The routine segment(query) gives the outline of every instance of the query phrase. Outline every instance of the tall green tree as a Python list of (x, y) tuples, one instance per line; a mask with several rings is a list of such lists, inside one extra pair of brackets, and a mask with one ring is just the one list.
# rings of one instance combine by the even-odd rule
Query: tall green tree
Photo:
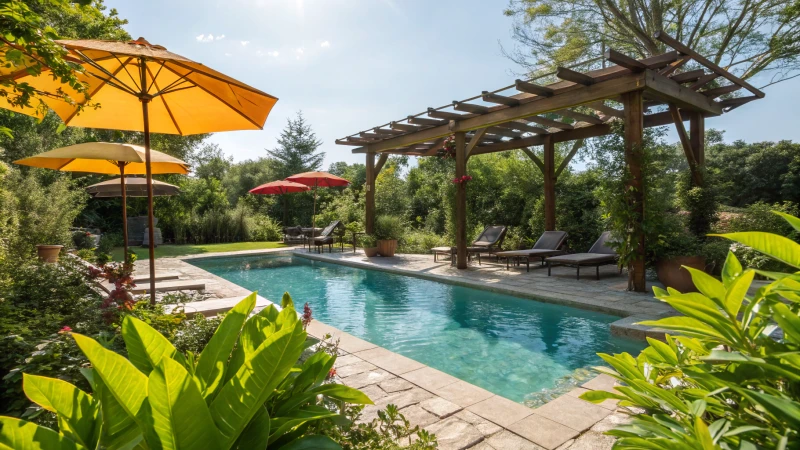
[(511, 0), (505, 14), (514, 18), (513, 36), (519, 45), (505, 54), (533, 73), (559, 65), (568, 65), (600, 56), (604, 47), (616, 49), (635, 57), (645, 57), (664, 52), (664, 45), (653, 38), (655, 32), (663, 30), (723, 67), (745, 79), (761, 73), (770, 74), (769, 83), (776, 83), (800, 75), (800, 6), (796, 0)]
[(272, 158), (276, 173), (281, 179), (297, 173), (319, 170), (326, 154), (318, 149), (323, 144), (317, 138), (311, 127), (304, 118), (301, 111), (298, 111), (295, 119), (288, 119), (287, 123), (278, 140), (278, 147), (267, 151)]

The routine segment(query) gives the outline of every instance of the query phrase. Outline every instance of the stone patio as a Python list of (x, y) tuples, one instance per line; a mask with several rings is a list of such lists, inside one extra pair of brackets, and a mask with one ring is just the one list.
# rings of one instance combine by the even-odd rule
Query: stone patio
[[(365, 408), (361, 420), (368, 421), (375, 419), (379, 410), (393, 403), (410, 422), (436, 434), (440, 449), (546, 449), (551, 450), (610, 449), (614, 439), (602, 433), (631, 419), (627, 414), (617, 409), (616, 402), (610, 401), (597, 405), (578, 399), (581, 394), (590, 390), (611, 390), (615, 382), (612, 378), (602, 375), (535, 409), (529, 408), (318, 321), (312, 321), (308, 332), (319, 339), (328, 334), (339, 341), (340, 355), (336, 363), (337, 377), (340, 382), (365, 392), (376, 404)], [(642, 339), (646, 336), (663, 337), (662, 332), (633, 324), (638, 321), (674, 314), (670, 307), (653, 299), (651, 295), (626, 292), (627, 280), (613, 267), (601, 267), (600, 281), (591, 276), (576, 281), (574, 268), (553, 268), (553, 277), (548, 277), (546, 269), (537, 267), (526, 273), (524, 267), (506, 270), (504, 266), (485, 262), (479, 267), (475, 261), (467, 270), (457, 270), (446, 261), (434, 262), (431, 255), (401, 255), (390, 258), (366, 258), (361, 251), (318, 255), (294, 248), (296, 256), (357, 267), (379, 270), (482, 289), (621, 316), (620, 320), (611, 324), (612, 333)], [(197, 258), (264, 254), (288, 251), (282, 249), (198, 255), (180, 258), (158, 259), (157, 270), (180, 273), (180, 278), (205, 282), (210, 300), (190, 303), (187, 308), (210, 316), (228, 309), (251, 292), (187, 262)], [(147, 273), (147, 261), (136, 261), (137, 273)], [(258, 308), (271, 304), (270, 299), (259, 297)]]

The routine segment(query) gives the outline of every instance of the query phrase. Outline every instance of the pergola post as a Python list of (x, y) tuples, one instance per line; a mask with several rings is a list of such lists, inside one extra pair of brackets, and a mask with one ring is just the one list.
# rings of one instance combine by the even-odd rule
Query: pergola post
[[(455, 214), (456, 222), (456, 239), (457, 255), (456, 265), (458, 269), (467, 269), (467, 249), (466, 204), (466, 183), (458, 183), (456, 194), (456, 210)], [(457, 132), (455, 135), (456, 157), (455, 177), (460, 178), (466, 175), (467, 160), (466, 147), (466, 137), (464, 132)]]
[(643, 157), (643, 101), (642, 91), (634, 91), (622, 94), (622, 102), (624, 106), (624, 135), (625, 161), (629, 174), (626, 187), (628, 201), (633, 213), (633, 219), (630, 225), (630, 236), (633, 255), (629, 267), (629, 288), (638, 292), (645, 292), (645, 244), (643, 226), (645, 197), (644, 192), (645, 187), (642, 173)]
[(375, 210), (375, 167), (375, 153), (367, 153), (366, 158), (365, 206), (365, 233), (370, 234), (374, 233)]
[(690, 115), (690, 127), (689, 138), (691, 147), (694, 154), (695, 161), (697, 165), (696, 169), (698, 172), (699, 183), (702, 187), (703, 183), (702, 175), (705, 162), (705, 154), (704, 150), (705, 144), (705, 118), (700, 112), (692, 112)]
[(543, 173), (544, 179), (545, 225), (545, 231), (554, 231), (556, 227), (556, 210), (555, 187), (556, 182), (555, 169), (555, 143), (550, 135), (545, 135), (543, 147), (544, 153)]

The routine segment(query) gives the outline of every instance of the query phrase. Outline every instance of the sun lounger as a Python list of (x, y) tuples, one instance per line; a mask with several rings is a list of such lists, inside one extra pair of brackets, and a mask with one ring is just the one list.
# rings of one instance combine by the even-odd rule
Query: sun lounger
[(577, 279), (580, 279), (580, 268), (584, 266), (592, 266), (596, 267), (596, 279), (600, 279), (599, 270), (600, 265), (616, 264), (619, 257), (615, 250), (606, 244), (611, 237), (610, 232), (603, 232), (600, 237), (593, 245), (587, 253), (580, 253), (556, 256), (547, 258), (545, 262), (548, 268), (548, 276), (550, 276), (552, 267), (561, 265), (577, 268)]
[(507, 227), (503, 226), (488, 226), (474, 242), (467, 249), (468, 256), (475, 254), (478, 258), (479, 266), (481, 263), (480, 257), (482, 253), (495, 254), (501, 250), (501, 246), (506, 235)]
[[(330, 223), (327, 227), (323, 229), (319, 236), (315, 237), (312, 241), (318, 251), (324, 251), (324, 246), (328, 245), (330, 253), (332, 250), (332, 246), (334, 242), (334, 237), (332, 233), (339, 228), (343, 228), (341, 222), (337, 220)], [(342, 252), (343, 250), (343, 240), (341, 243)]]
[(559, 255), (564, 252), (560, 250), (566, 239), (568, 233), (561, 231), (545, 231), (531, 249), (510, 251), (502, 251), (495, 254), (499, 259), (505, 258), (507, 263), (507, 269), (508, 271), (511, 259), (516, 259), (518, 264), (523, 258), (526, 265), (526, 269), (529, 273), (530, 267), (530, 258), (540, 258), (543, 265), (546, 258)]

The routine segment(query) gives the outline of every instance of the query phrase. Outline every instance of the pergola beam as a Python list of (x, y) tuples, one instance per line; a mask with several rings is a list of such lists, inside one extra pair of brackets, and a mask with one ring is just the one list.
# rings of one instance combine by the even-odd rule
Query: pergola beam
[(706, 114), (717, 115), (722, 114), (722, 108), (710, 98), (689, 88), (684, 87), (653, 71), (646, 71), (646, 84), (648, 88), (648, 95), (662, 101), (669, 103), (674, 103), (683, 108), (701, 111)]
[(493, 93), (486, 91), (482, 91), (482, 100), (491, 103), (495, 103), (513, 107), (513, 106), (517, 106), (520, 104), (520, 100), (512, 97), (504, 96)]
[(604, 55), (606, 60), (625, 68), (633, 72), (642, 72), (648, 68), (645, 64), (637, 60), (612, 49), (608, 49)]
[(544, 97), (551, 97), (555, 94), (553, 89), (517, 79), (515, 82), (515, 88), (519, 91)]
[(554, 120), (539, 116), (529, 116), (521, 120), (523, 120), (531, 122), (550, 127), (556, 128), (562, 130), (570, 130), (575, 128), (570, 124)]
[(590, 86), (595, 84), (596, 80), (591, 76), (563, 67), (559, 67), (556, 72), (556, 77), (563, 80), (586, 86)]

